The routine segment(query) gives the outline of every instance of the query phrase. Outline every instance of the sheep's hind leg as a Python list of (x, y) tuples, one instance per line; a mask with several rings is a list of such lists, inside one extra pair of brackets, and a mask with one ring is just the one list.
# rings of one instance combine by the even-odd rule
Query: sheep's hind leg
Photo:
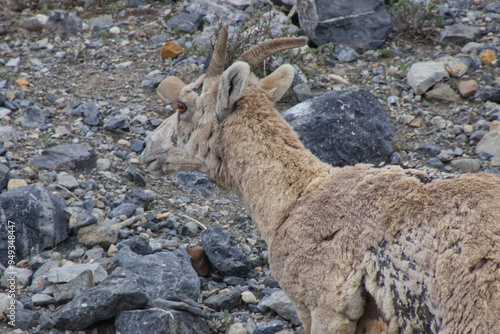
[(354, 321), (342, 314), (340, 314), (331, 310), (320, 309), (316, 309), (311, 313), (312, 317), (311, 326), (311, 334), (353, 334), (356, 329), (356, 321)]

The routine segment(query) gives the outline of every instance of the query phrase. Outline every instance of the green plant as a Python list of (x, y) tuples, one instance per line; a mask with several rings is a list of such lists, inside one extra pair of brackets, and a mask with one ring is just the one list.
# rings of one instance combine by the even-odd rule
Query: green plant
[(77, 60), (82, 53), (82, 52), (84, 49), (84, 45), (82, 43), (78, 43), (75, 47), (74, 51), (75, 57), (75, 61)]
[(259, 234), (259, 248), (261, 252), (264, 250), (264, 242), (262, 236), (262, 235)]
[[(207, 57), (211, 50), (210, 51), (210, 46), (201, 47), (195, 47), (193, 44), (192, 46), (187, 48), (185, 46), (184, 49), (185, 56), (188, 57), (193, 54), (194, 54), (198, 55), (196, 56)], [(169, 64), (170, 66), (173, 64)]]
[(434, 39), (437, 33), (436, 28), (440, 21), (440, 17), (434, 14), (435, 5), (433, 1), (401, 0), (390, 0), (389, 11), (391, 14), (395, 23), (401, 31), (413, 37), (417, 37), (418, 36), (426, 38)]
[[(276, 30), (276, 25), (279, 20), (280, 11), (274, 10), (271, 11), (262, 9), (254, 11), (248, 20), (243, 21), (240, 26), (235, 28), (235, 33), (230, 35), (228, 39), (228, 46), (226, 58), (226, 64), (230, 65), (242, 54), (251, 47), (270, 39), (293, 37), (293, 35), (288, 27), (284, 26)], [(288, 50), (275, 54), (272, 58), (281, 58), (280, 62), (285, 63), (296, 64), (301, 68), (303, 67), (307, 53), (303, 52), (298, 48), (293, 50)], [(259, 76), (265, 76), (267, 73), (266, 69), (273, 70), (266, 67), (265, 62), (253, 71)], [(211, 37), (212, 49), (215, 44), (215, 39), (223, 25), (221, 24)]]
[(56, 140), (54, 140), (50, 134), (47, 134), (42, 137), (42, 144), (43, 148), (46, 148), (54, 146), (57, 144)]
[(331, 42), (330, 42), (324, 46), (327, 51), (330, 55), (333, 55), (335, 48), (335, 44)]
[(111, 2), (108, 6), (107, 4), (107, 9), (110, 13), (114, 14), (118, 13), (121, 8), (122, 8), (120, 4), (121, 3), (115, 2)]
[(215, 328), (216, 329), (220, 329), (218, 328), (222, 327), (221, 320), (217, 319), (212, 319), (213, 324)]
[(3, 79), (10, 81), (12, 80), (13, 82), (16, 78), (17, 80), (17, 74), (14, 72), (10, 72), (6, 71), (4, 72), (0, 72), (0, 80), (4, 80)]
[(224, 326), (227, 326), (229, 323), (229, 310), (227, 309), (226, 308), (223, 312), (223, 317), (222, 321), (221, 321)]
[(64, 242), (64, 240), (59, 243), (59, 244), (54, 240), (51, 249), (52, 247), (52, 251), (55, 251), (53, 252), (57, 251), (58, 246), (59, 246), (63, 247), (64, 245), (65, 240)]
[(210, 182), (216, 185), (217, 187), (224, 188), (226, 187), (225, 183), (223, 181), (212, 179), (210, 179)]
[(103, 29), (98, 32), (98, 37), (101, 39), (111, 39), (115, 37), (108, 29)]
[(405, 75), (409, 67), (409, 65), (405, 63), (399, 63), (399, 71), (404, 75)]
[(384, 58), (389, 58), (391, 57), (391, 53), (388, 49), (385, 49), (381, 50), (381, 56)]

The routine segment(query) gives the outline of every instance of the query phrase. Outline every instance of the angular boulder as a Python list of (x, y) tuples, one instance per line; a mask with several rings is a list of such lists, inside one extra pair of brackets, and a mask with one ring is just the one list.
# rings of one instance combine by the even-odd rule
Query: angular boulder
[(219, 225), (214, 225), (205, 230), (202, 236), (203, 246), (205, 248), (205, 252), (211, 264), (226, 275), (245, 277), (250, 272), (251, 268), (248, 258), (238, 247), (233, 237), (228, 233)]
[(43, 150), (41, 155), (33, 158), (31, 162), (39, 168), (51, 170), (54, 169), (83, 170), (90, 170), (96, 167), (97, 163), (97, 155), (94, 149), (87, 144), (65, 144)]
[(167, 250), (143, 256), (133, 252), (128, 246), (123, 246), (114, 257), (119, 266), (132, 272), (141, 277), (145, 284), (145, 291), (151, 299), (161, 298), (168, 299), (179, 295), (188, 297), (194, 300), (198, 299), (200, 292), (200, 281), (197, 274), (192, 267), (190, 259), (186, 251), (182, 247), (172, 251)]
[(478, 27), (463, 24), (459, 23), (447, 27), (441, 39), (445, 42), (458, 45), (463, 46), (468, 43), (476, 41), (481, 35), (481, 29)]
[(62, 10), (53, 10), (48, 20), (48, 24), (54, 27), (64, 34), (76, 35), (82, 31), (82, 27), (83, 25), (81, 20), (75, 13)]
[(353, 165), (359, 163), (365, 163), (378, 164), (388, 159), (393, 152), (392, 141), (394, 129), (384, 108), (375, 96), (364, 90), (351, 90), (325, 93), (303, 102), (282, 113), (284, 117), (299, 135), (303, 144), (307, 148), (321, 160), (334, 166)]
[(317, 45), (323, 45), (331, 42), (364, 49), (368, 48), (372, 49), (377, 47), (382, 44), (389, 35), (392, 30), (393, 25), (390, 16), (385, 7), (384, 1), (376, 0), (356, 0), (347, 2), (340, 0), (297, 0), (297, 9), (302, 29), (306, 32), (309, 38)]
[(16, 262), (29, 257), (32, 254), (37, 254), (44, 249), (51, 247), (67, 238), (68, 221), (64, 211), (67, 205), (66, 201), (61, 197), (32, 186), (25, 186), (16, 188), (0, 195), (0, 235), (0, 263), (6, 265), (7, 263), (9, 232), (13, 231), (15, 238), (13, 239), (16, 251)]
[(445, 65), (441, 62), (419, 62), (413, 64), (408, 71), (407, 76), (407, 81), (409, 85), (413, 88), (416, 94), (422, 94), (426, 92), (429, 88), (433, 86), (444, 78), (449, 76), (447, 70), (446, 72)]
[(55, 323), (55, 328), (70, 330), (81, 330), (99, 321), (110, 319), (118, 315), (121, 311), (137, 309), (146, 306), (148, 302), (148, 298), (145, 292), (146, 287), (142, 279), (137, 275), (127, 270), (118, 267), (113, 273), (104, 280), (101, 284), (82, 293), (75, 298), (54, 315)]
[(197, 172), (182, 171), (177, 173), (176, 174), (176, 179), (178, 184), (183, 188), (200, 194), (206, 197), (210, 197), (214, 196), (214, 190), (209, 178), (204, 174)]
[(204, 318), (194, 316), (190, 313), (176, 310), (164, 310), (154, 308), (145, 310), (124, 311), (115, 319), (115, 327), (117, 331), (123, 334), (150, 333), (171, 333), (194, 334), (209, 334), (210, 330)]
[(500, 131), (490, 131), (483, 137), (477, 145), (475, 150), (476, 154), (483, 152), (493, 155), (495, 157), (499, 157), (500, 159)]

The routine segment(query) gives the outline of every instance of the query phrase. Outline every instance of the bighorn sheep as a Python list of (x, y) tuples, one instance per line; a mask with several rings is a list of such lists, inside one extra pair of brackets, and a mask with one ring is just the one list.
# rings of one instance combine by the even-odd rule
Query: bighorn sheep
[(258, 226), (269, 248), (269, 260), (271, 271), (296, 307), (306, 333), (492, 333), (500, 331), (500, 178), (485, 173), (461, 175), (451, 180), (432, 180), (423, 172), (392, 166), (377, 168), (362, 164), (350, 167), (336, 168), (321, 162), (302, 145), (296, 134), (272, 106), (291, 85), (295, 73), (290, 65), (283, 65), (266, 78), (258, 80), (250, 73), (261, 61), (278, 51), (303, 45), (304, 39), (281, 39), (265, 42), (244, 53), (237, 62), (224, 70), (227, 35), (226, 26), (219, 35), (212, 61), (206, 74), (187, 86), (175, 77), (168, 77), (158, 88), (160, 96), (177, 104), (177, 111), (147, 138), (142, 158), (149, 171), (162, 174), (182, 170), (196, 170), (223, 181), (239, 196)]

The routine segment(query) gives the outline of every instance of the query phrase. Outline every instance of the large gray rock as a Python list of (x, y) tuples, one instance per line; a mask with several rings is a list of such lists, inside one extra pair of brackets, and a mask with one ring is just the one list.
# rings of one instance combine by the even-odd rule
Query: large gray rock
[(82, 264), (69, 265), (62, 267), (53, 268), (49, 270), (47, 277), (47, 281), (54, 283), (62, 283), (69, 282), (76, 278), (80, 275), (85, 271), (89, 270), (92, 274), (94, 282), (99, 283), (104, 281), (108, 277), (107, 273), (101, 265), (97, 263), (80, 263)]
[(471, 5), (472, 0), (446, 0), (446, 2), (449, 6), (450, 7), (454, 9), (467, 10), (469, 10)]
[(444, 32), (442, 39), (445, 43), (446, 42), (462, 46), (477, 39), (481, 36), (481, 31), (479, 27), (471, 26), (463, 24), (455, 24), (448, 27)]
[(302, 28), (316, 45), (322, 45), (330, 42), (337, 43), (359, 48), (375, 48), (382, 44), (389, 35), (393, 26), (390, 16), (385, 7), (384, 1), (380, 0), (356, 0), (347, 2), (340, 0), (297, 0), (297, 9)]
[(299, 135), (302, 142), (307, 148), (321, 160), (335, 166), (353, 165), (359, 163), (367, 163), (378, 164), (388, 159), (393, 151), (391, 139), (394, 133), (394, 129), (382, 105), (372, 94), (364, 90), (348, 90), (350, 91), (327, 92), (307, 101), (305, 101), (282, 113), (282, 115), (290, 124)]
[(242, 277), (245, 277), (250, 272), (251, 268), (248, 258), (238, 247), (233, 237), (228, 233), (219, 225), (214, 225), (205, 230), (202, 236), (203, 246), (205, 248), (205, 252), (210, 262), (213, 266), (227, 275)]
[(500, 131), (491, 131), (485, 135), (477, 145), (475, 150), (476, 154), (483, 152), (490, 154), (496, 157), (500, 157)]
[(419, 62), (413, 64), (408, 71), (407, 76), (407, 81), (409, 85), (413, 88), (416, 94), (422, 94), (426, 92), (429, 88), (433, 86), (444, 78), (449, 76), (448, 72), (447, 72), (443, 63), (441, 62)]
[(143, 256), (134, 253), (127, 245), (118, 251), (114, 258), (121, 267), (130, 271), (140, 276), (143, 280), (145, 284), (145, 291), (151, 299), (161, 298), (168, 299), (179, 295), (188, 297), (194, 300), (198, 299), (200, 292), (200, 282), (198, 277), (191, 264), (190, 257), (182, 247), (172, 251), (163, 251), (156, 253)]
[(137, 208), (138, 207), (134, 204), (130, 203), (122, 203), (112, 210), (109, 215), (112, 218), (118, 218), (123, 215), (127, 217), (128, 218), (132, 216)]
[(218, 294), (213, 295), (207, 298), (204, 302), (205, 305), (217, 311), (231, 310), (237, 307), (241, 299), (241, 292), (236, 288), (231, 290), (226, 290)]
[(203, 15), (196, 13), (189, 13), (181, 12), (174, 15), (171, 19), (167, 21), (167, 25), (173, 29), (178, 29), (182, 32), (186, 33), (190, 33), (198, 29), (202, 19)]
[(203, 315), (203, 309), (202, 305), (190, 299), (184, 298), (184, 299), (180, 298), (174, 301), (172, 300), (157, 299), (150, 301), (149, 306), (153, 308), (158, 308), (163, 310), (167, 310), (174, 309), (180, 311), (185, 311), (197, 316)]
[(67, 11), (59, 10), (52, 11), (48, 21), (48, 24), (58, 29), (63, 33), (75, 35), (82, 31), (82, 27), (83, 25), (81, 19), (74, 13), (68, 13)]
[(120, 133), (124, 131), (129, 131), (130, 126), (126, 117), (121, 115), (115, 115), (107, 118), (104, 122), (103, 127), (105, 130), (118, 132)]
[(85, 270), (79, 275), (67, 283), (65, 284), (60, 284), (52, 285), (53, 291), (53, 296), (56, 302), (60, 304), (67, 302), (89, 289), (95, 286), (94, 275), (91, 270)]
[(14, 143), (18, 143), (19, 136), (15, 128), (11, 126), (0, 126), (0, 142), (5, 143), (3, 142), (9, 141)]
[(150, 245), (148, 240), (145, 238), (140, 237), (136, 239), (130, 238), (122, 241), (117, 244), (117, 249), (121, 249), (125, 247), (129, 247), (133, 252), (139, 255), (148, 255), (153, 253), (153, 251)]
[(97, 219), (95, 215), (90, 211), (84, 209), (84, 208), (75, 206), (73, 207), (69, 207), (65, 209), (66, 214), (69, 219), (69, 226), (70, 230), (75, 231), (83, 227), (93, 224), (97, 223)]
[(203, 20), (208, 22), (213, 25), (220, 21), (226, 22), (231, 26), (248, 18), (250, 16), (246, 12), (233, 6), (227, 1), (217, 1), (195, 0), (191, 0), (184, 3), (186, 11), (199, 14), (203, 16)]
[(151, 205), (156, 198), (155, 194), (151, 190), (133, 189), (127, 193), (124, 202), (129, 203), (136, 204), (134, 205), (142, 207), (146, 210), (148, 210), (150, 205)]
[(178, 184), (183, 188), (200, 194), (207, 197), (210, 197), (214, 195), (214, 190), (209, 178), (204, 174), (197, 172), (182, 171), (177, 173), (176, 174), (176, 179)]
[(90, 18), (87, 23), (91, 29), (95, 29), (95, 30), (107, 28), (111, 27), (114, 23), (112, 16), (112, 15), (108, 14), (107, 15), (103, 15), (96, 17)]
[(16, 320), (15, 322), (17, 327), (21, 329), (27, 330), (31, 330), (32, 328), (37, 326), (38, 322), (38, 317), (37, 313), (32, 310), (26, 309), (21, 309), (16, 311)]
[(127, 270), (118, 267), (113, 273), (104, 280), (101, 284), (82, 293), (75, 298), (54, 315), (55, 325), (56, 328), (71, 330), (81, 330), (99, 321), (110, 319), (118, 315), (121, 311), (141, 308), (147, 305), (148, 301), (147, 293), (145, 293), (146, 287), (142, 279), (137, 275)]
[(46, 262), (38, 268), (35, 272), (33, 276), (32, 281), (30, 288), (31, 292), (37, 293), (43, 291), (47, 284), (46, 278), (47, 278), (48, 273), (51, 269), (59, 267), (59, 263), (56, 261), (50, 261)]
[(480, 98), (484, 100), (485, 101), (490, 101), (496, 103), (500, 103), (500, 85), (497, 84), (496, 86), (491, 88), (487, 87), (480, 87), (475, 96), (476, 98)]
[(484, 7), (483, 8), (484, 11), (487, 12), (497, 13), (500, 14), (500, 1), (499, 1), (488, 4)]
[(61, 197), (32, 186), (26, 186), (13, 189), (0, 195), (0, 244), (0, 263), (6, 265), (7, 263), (9, 232), (13, 229), (15, 237), (14, 241), (16, 252), (16, 262), (29, 257), (32, 254), (36, 254), (47, 248), (51, 247), (67, 238), (67, 233), (68, 221), (65, 216), (64, 210), (67, 204), (65, 200)]
[(284, 328), (285, 324), (283, 321), (279, 320), (273, 320), (271, 321), (262, 321), (257, 323), (256, 326), (255, 331), (254, 329), (253, 334), (271, 334), (280, 332)]
[(122, 334), (130, 334), (145, 333), (154, 334), (171, 333), (194, 334), (209, 334), (210, 330), (205, 320), (195, 316), (190, 313), (176, 310), (164, 310), (153, 308), (152, 309), (128, 311), (121, 312), (115, 321), (115, 329)]
[[(3, 164), (0, 164), (0, 190), (4, 189), (8, 184), (9, 181), (12, 177), (13, 176), (11, 172), (9, 167)], [(0, 152), (2, 152), (2, 145), (0, 142)]]
[(93, 101), (89, 101), (78, 106), (73, 112), (76, 115), (82, 115), (86, 118), (93, 116), (95, 116), (99, 114), (99, 106), (95, 103)]
[(476, 172), (480, 170), (482, 164), (481, 160), (477, 159), (457, 159), (451, 161), (450, 164), (453, 169), (466, 172)]
[(268, 310), (272, 310), (274, 311), (283, 318), (294, 322), (299, 321), (298, 318), (295, 307), (284, 291), (279, 291), (272, 293), (268, 298), (262, 299), (258, 306), (260, 310), (264, 312)]
[[(29, 269), (16, 267), (15, 266), (11, 267), (9, 266), (8, 270), (5, 270), (2, 277), (0, 281), (0, 286), (6, 287), (14, 283), (18, 288), (25, 287), (28, 285), (31, 280), (33, 275), (33, 271)], [(14, 282), (15, 279), (15, 284)]]
[(40, 169), (59, 169), (82, 170), (90, 170), (96, 167), (97, 163), (97, 155), (94, 149), (87, 144), (65, 144), (43, 150), (40, 156), (35, 157), (30, 161)]
[(21, 114), (21, 117), (17, 119), (17, 120), (21, 126), (32, 128), (38, 128), (42, 127), (45, 123), (45, 113), (41, 108), (34, 106), (30, 106), (23, 110)]
[(98, 223), (86, 226), (79, 228), (77, 234), (78, 242), (82, 244), (87, 247), (92, 247), (96, 245), (100, 245), (105, 248), (108, 248), (111, 244), (115, 244), (118, 239), (118, 230), (114, 227), (106, 222), (107, 221), (102, 222), (98, 221)]

